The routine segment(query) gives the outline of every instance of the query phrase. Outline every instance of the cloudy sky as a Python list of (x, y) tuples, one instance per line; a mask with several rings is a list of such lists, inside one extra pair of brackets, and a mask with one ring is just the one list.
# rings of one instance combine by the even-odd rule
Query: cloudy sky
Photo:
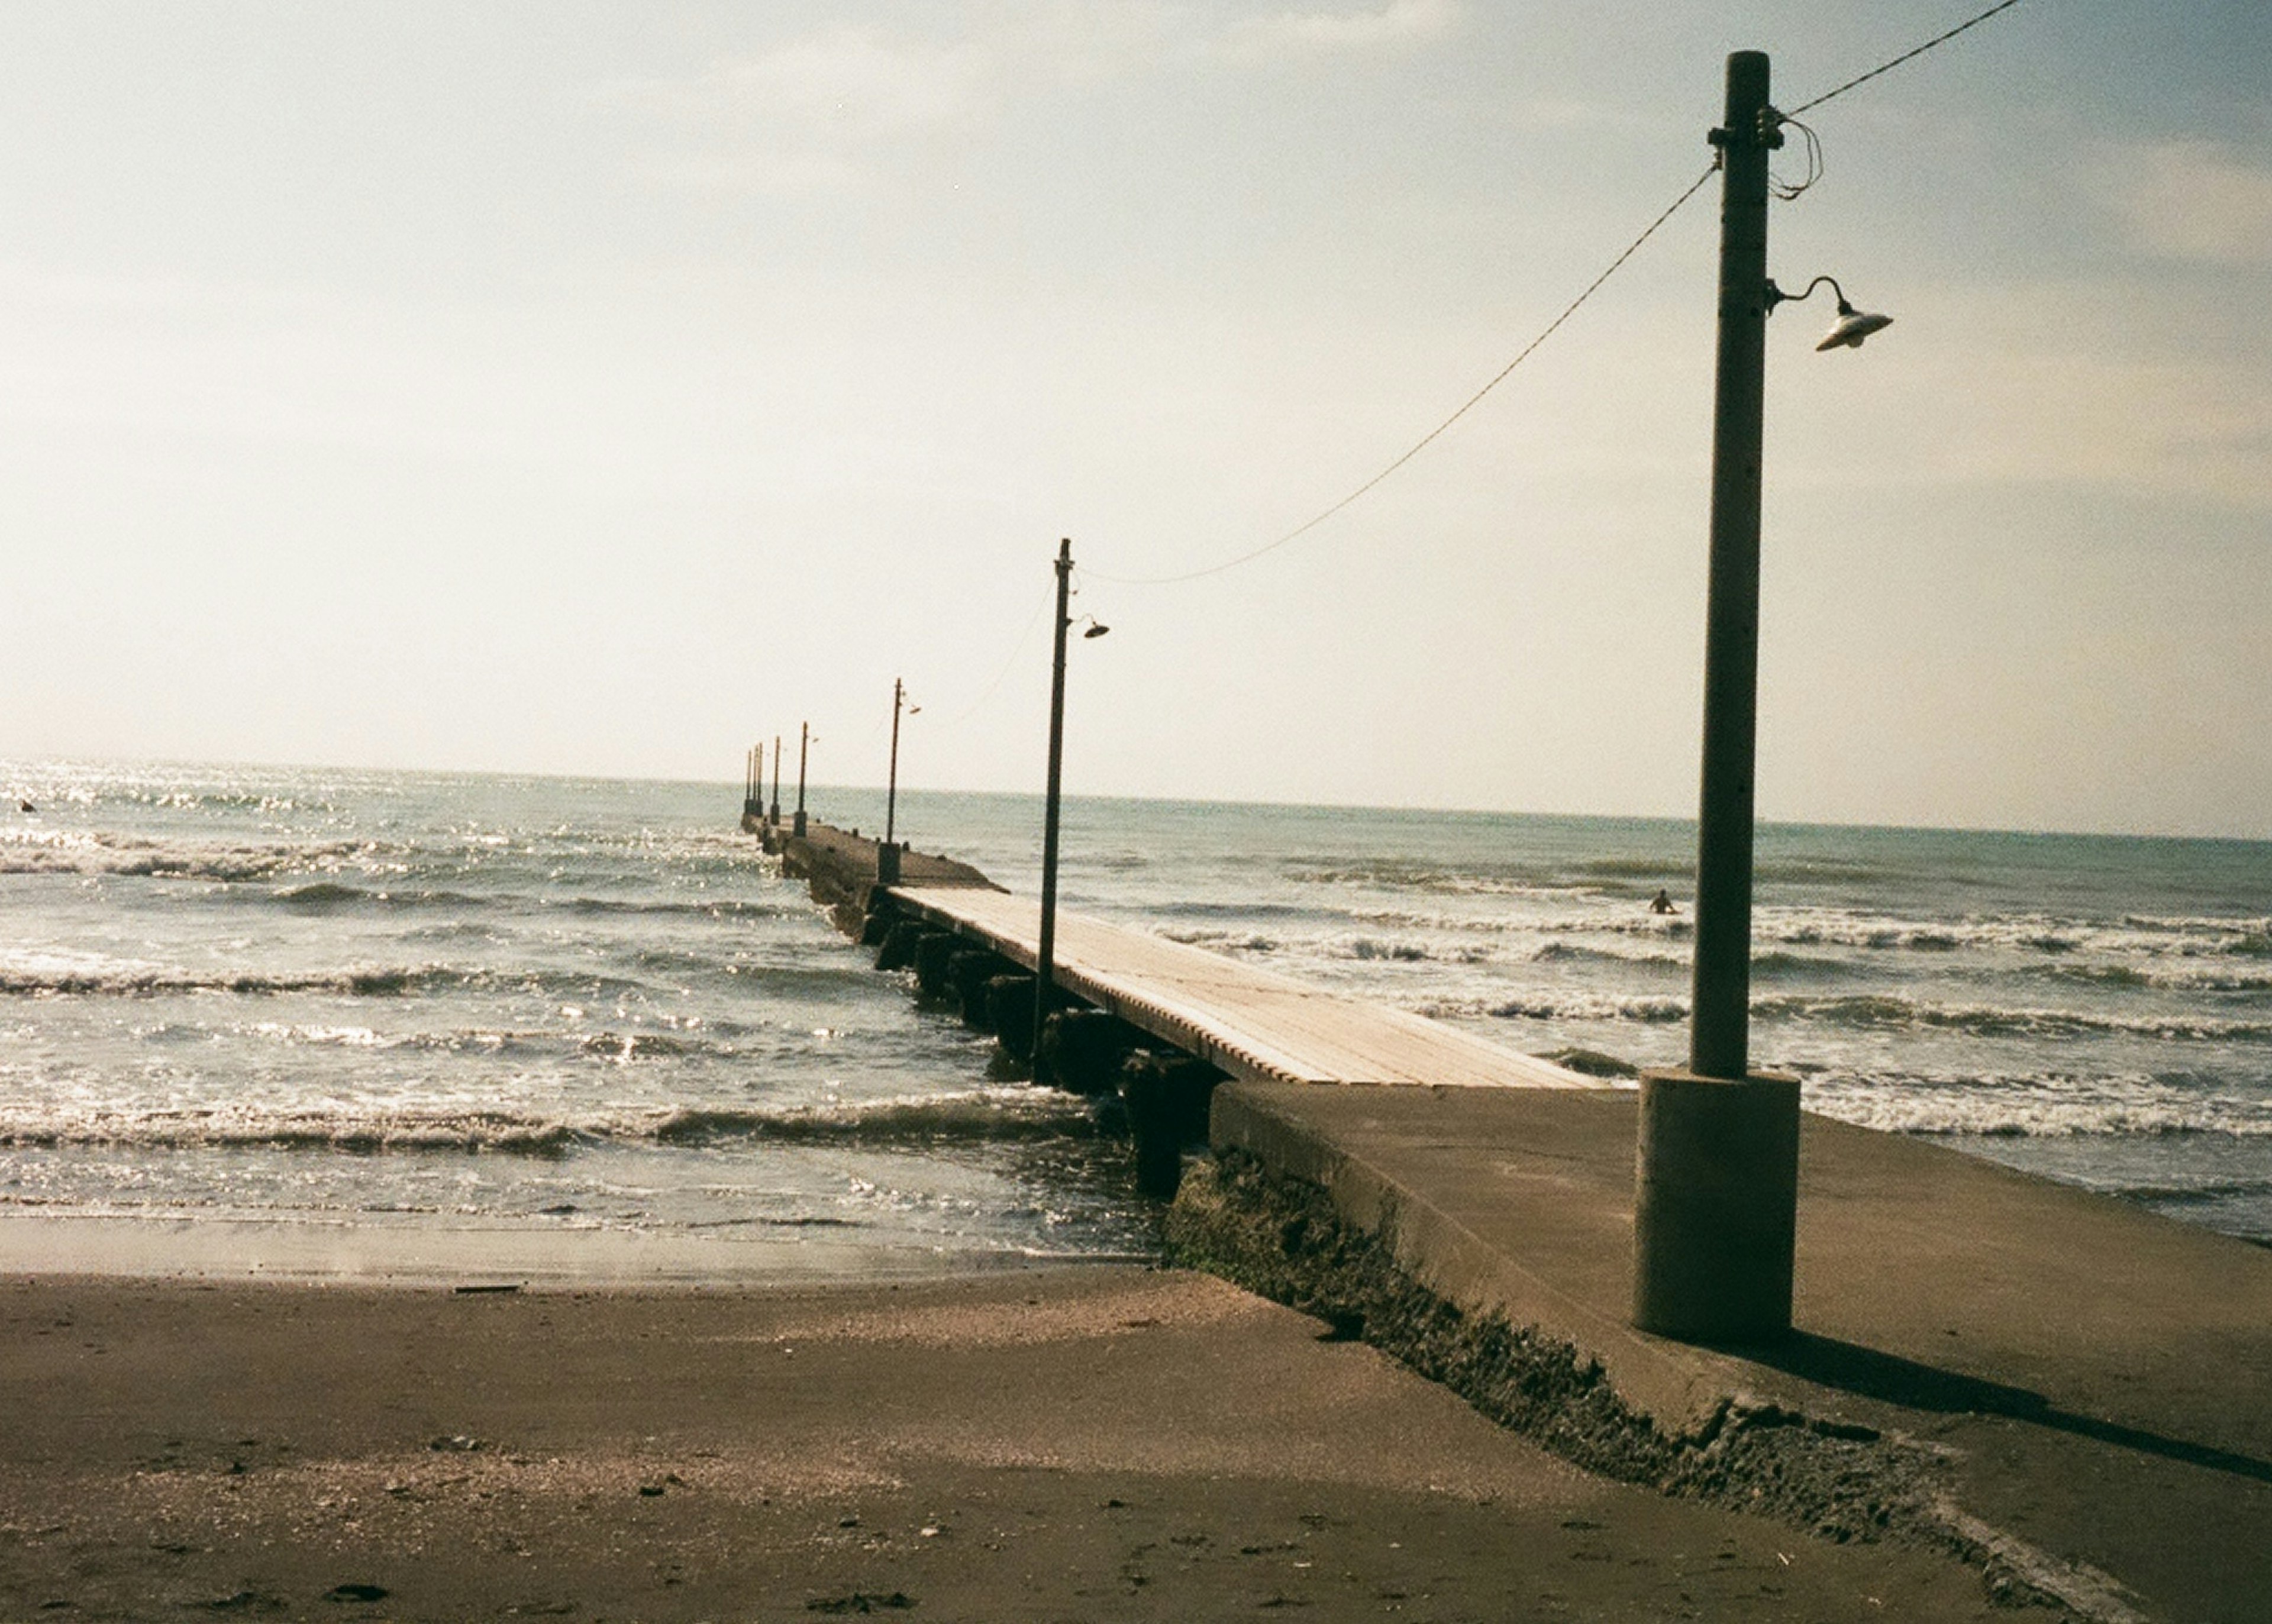
[[(1107, 640), (1075, 645), (1068, 783), (1095, 792), (1682, 815), (1693, 810), (1699, 722), (1716, 181), (1476, 411), (1358, 504), (1252, 565), (1177, 586), (1125, 584), (1203, 567), (1281, 535), (1373, 475), (1492, 376), (1705, 168), (1727, 49), (1771, 52), (1777, 102), (1790, 108), (1967, 17), (1986, 0), (1520, 5), (1471, 0), (839, 4), (0, 4), (0, 754), (258, 760), (733, 778), (747, 743), (812, 721), (818, 778), (879, 782), (894, 676), (924, 705), (903, 746), (907, 782), (1024, 790), (1041, 778), (1050, 556), (1069, 535)], [(1772, 212), (1774, 273), (1789, 288), (1824, 271), (1897, 324), (1863, 352), (1815, 355), (1826, 300), (1780, 311), (1770, 331), (1760, 808), (1774, 819), (2272, 835), (2272, 11), (2255, 0), (2029, 0), (1958, 41), (1808, 114), (1827, 160), (1820, 183)]]

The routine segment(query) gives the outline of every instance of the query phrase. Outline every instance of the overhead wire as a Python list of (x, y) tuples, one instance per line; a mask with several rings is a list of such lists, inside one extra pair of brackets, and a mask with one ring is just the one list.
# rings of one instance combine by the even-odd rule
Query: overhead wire
[(953, 729), (968, 720), (989, 701), (1007, 677), (1023, 651), (1034, 628), (1054, 600), (1055, 587), (1053, 581), (1039, 602), (1014, 642), (1002, 665), (986, 686), (967, 707), (938, 725), (945, 729)]
[(1122, 576), (1084, 566), (1095, 579), (1117, 584), (1150, 586), (1173, 584), (1205, 578), (1255, 560), (1306, 535), (1358, 500), (1406, 465), (1471, 410), (1548, 340), (1680, 209), (1718, 170), (1716, 161), (1701, 173), (1550, 323), (1504, 367), (1454, 411), (1368, 480), (1300, 525), (1266, 543), (1237, 557), (1192, 572), (1156, 577)]
[[(1395, 474), (1466, 415), (1574, 315), (1720, 168), (1716, 157), (1592, 282), (1505, 366), (1455, 410), (1378, 472), (1336, 501), (1293, 528), (1246, 552), (1197, 570), (1161, 576), (1121, 576), (1090, 568), (1095, 579), (1117, 584), (1144, 586), (1170, 585), (1203, 579), (1252, 562), (1302, 537), (1346, 509)], [(1932, 50), (2017, 4), (2021, 0), (1999, 0), (1994, 4), (1915, 47), (1776, 116), (1780, 123), (1799, 129), (1805, 142), (1806, 171), (1797, 181), (1770, 180), (1776, 196), (1787, 201), (1797, 198), (1822, 177), (1823, 161), (1819, 137), (1797, 117)]]
[(1813, 109), (1932, 50), (2016, 4), (2021, 0), (2002, 0), (1963, 22), (1865, 72), (1791, 109), (1784, 116), (1788, 118)]

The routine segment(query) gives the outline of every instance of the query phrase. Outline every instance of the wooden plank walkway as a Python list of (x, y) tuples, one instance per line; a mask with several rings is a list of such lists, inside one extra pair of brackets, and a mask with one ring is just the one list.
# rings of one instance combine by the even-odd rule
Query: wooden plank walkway
[[(1055, 949), (1057, 985), (1242, 1080), (1316, 1083), (1402, 1083), (1469, 1087), (1601, 1088), (1599, 1081), (1424, 1017), (1319, 989), (1260, 967), (1059, 909)], [(1038, 962), (1038, 902), (998, 890), (907, 885), (888, 890), (901, 913), (957, 932), (1030, 969)]]

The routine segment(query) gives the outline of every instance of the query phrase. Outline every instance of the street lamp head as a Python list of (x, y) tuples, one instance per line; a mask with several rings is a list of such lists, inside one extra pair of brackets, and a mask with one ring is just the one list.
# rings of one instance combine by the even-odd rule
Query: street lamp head
[(1776, 305), (1785, 301), (1804, 301), (1818, 288), (1827, 283), (1837, 299), (1838, 319), (1815, 348), (1823, 352), (1837, 348), (1859, 348), (1867, 338), (1891, 325), (1893, 318), (1887, 315), (1859, 311), (1847, 299), (1835, 279), (1823, 274), (1813, 279), (1804, 292), (1795, 296), (1783, 293), (1771, 280), (1767, 283), (1766, 305), (1770, 314)]
[(1842, 298), (1839, 306), (1839, 319), (1816, 347), (1818, 351), (1827, 351), (1839, 347), (1860, 348), (1866, 338), (1891, 325), (1893, 318), (1883, 314), (1858, 311)]
[(1094, 639), (1106, 635), (1110, 630), (1109, 626), (1095, 621), (1092, 616), (1082, 633), (1083, 639)]

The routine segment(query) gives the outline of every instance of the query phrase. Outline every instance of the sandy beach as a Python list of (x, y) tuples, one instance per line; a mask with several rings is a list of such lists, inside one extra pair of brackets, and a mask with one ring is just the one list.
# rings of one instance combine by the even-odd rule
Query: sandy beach
[(1827, 1545), (1782, 1526), (1593, 1478), (1481, 1418), (1453, 1396), (1309, 1319), (1202, 1275), (1105, 1264), (896, 1283), (461, 1292), (456, 1289), (34, 1276), (0, 1287), (0, 1616), (104, 1619), (191, 1616), (721, 1620), (903, 1612), (923, 1618), (1062, 1620), (1225, 1617), (1294, 1607), (1307, 1618), (1846, 1619), (1990, 1617), (1976, 1573), (1920, 1550)]

